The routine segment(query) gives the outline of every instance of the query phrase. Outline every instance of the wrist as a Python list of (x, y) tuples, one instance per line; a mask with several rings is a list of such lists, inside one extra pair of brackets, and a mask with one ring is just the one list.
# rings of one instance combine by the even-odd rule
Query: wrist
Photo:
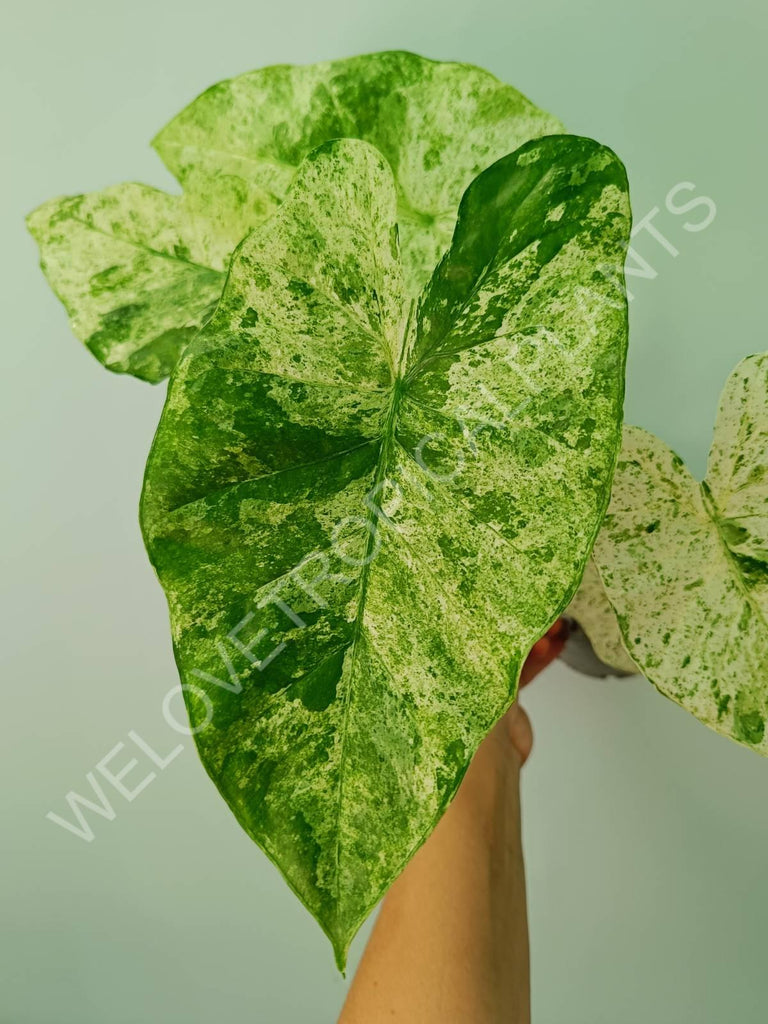
[(476, 837), (488, 846), (496, 847), (511, 827), (515, 833), (519, 832), (520, 799), (519, 794), (521, 759), (515, 748), (507, 736), (494, 731), (486, 740), (476, 754), (453, 801), (444, 817), (466, 831), (467, 835)]

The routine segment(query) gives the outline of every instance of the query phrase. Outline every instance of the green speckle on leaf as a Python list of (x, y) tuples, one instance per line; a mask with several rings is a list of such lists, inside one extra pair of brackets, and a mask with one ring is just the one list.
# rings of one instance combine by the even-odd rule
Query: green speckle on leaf
[[(752, 746), (759, 746), (763, 742), (765, 731), (765, 721), (759, 712), (755, 711), (741, 713), (737, 710), (734, 716), (734, 729), (736, 738)], [(726, 697), (726, 706), (730, 696)]]

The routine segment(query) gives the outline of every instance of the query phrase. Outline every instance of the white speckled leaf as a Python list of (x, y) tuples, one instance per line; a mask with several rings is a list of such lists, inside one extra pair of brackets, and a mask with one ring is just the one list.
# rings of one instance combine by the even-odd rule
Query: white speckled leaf
[(768, 355), (743, 359), (728, 380), (722, 396), (705, 481), (699, 486), (678, 458), (660, 440), (637, 428), (627, 428), (609, 511), (595, 547), (595, 557), (627, 647), (645, 675), (663, 692), (713, 729), (766, 755), (768, 750), (765, 722), (768, 712)]
[(35, 210), (26, 221), (40, 248), (42, 269), (69, 314), (72, 330), (108, 369), (156, 383), (168, 375), (182, 348), (211, 314), (222, 289), (229, 255), (244, 233), (242, 217), (238, 217), (234, 231), (223, 202), (216, 217), (211, 203), (203, 216), (194, 199), (171, 196), (144, 185), (128, 183), (86, 195), (53, 199)]
[(567, 609), (565, 614), (573, 618), (581, 627), (589, 640), (596, 655), (605, 664), (620, 671), (636, 674), (640, 671), (625, 649), (615, 612), (608, 599), (594, 559), (590, 557), (577, 593)]
[(489, 73), (465, 64), (433, 62), (409, 53), (389, 52), (312, 65), (267, 67), (212, 86), (182, 112), (153, 140), (158, 152), (185, 187), (180, 198), (137, 184), (119, 185), (95, 194), (54, 199), (32, 212), (27, 223), (41, 250), (41, 264), (50, 284), (67, 309), (73, 331), (108, 369), (156, 382), (170, 374), (180, 352), (211, 313), (220, 294), (230, 253), (248, 232), (271, 214), (284, 196), (300, 160), (320, 143), (339, 137), (360, 137), (377, 145), (390, 160), (398, 181), (400, 227), (406, 271), (416, 295), (450, 240), (462, 191), (481, 170), (530, 138), (562, 130), (559, 122)]
[(201, 758), (243, 827), (267, 852), (331, 938), (340, 965), (356, 929), (440, 818), (481, 739), (512, 701), (525, 654), (571, 599), (605, 509), (620, 433), (627, 308), (616, 304), (608, 267), (621, 268), (630, 228), (625, 174), (616, 156), (590, 140), (557, 135), (530, 143), (481, 174), (464, 197), (452, 246), (415, 308), (407, 293), (397, 240), (397, 194), (389, 164), (362, 140), (326, 143), (307, 158), (277, 215), (239, 246), (222, 299), (210, 323), (186, 349), (174, 373), (145, 476), (141, 519), (147, 548), (168, 596), (176, 655)]
[(306, 66), (279, 65), (260, 69), (214, 85), (197, 98), (158, 134), (152, 145), (186, 189), (203, 190), (209, 197), (236, 182), (249, 200), (272, 208), (281, 201), (303, 156), (323, 142), (340, 137), (360, 138), (374, 144), (388, 159), (395, 175), (398, 195), (398, 217), (406, 283), (413, 295), (419, 292), (450, 242), (462, 193), (483, 169), (532, 138), (562, 132), (562, 124), (485, 70), (466, 64), (432, 61), (405, 51), (384, 52)]

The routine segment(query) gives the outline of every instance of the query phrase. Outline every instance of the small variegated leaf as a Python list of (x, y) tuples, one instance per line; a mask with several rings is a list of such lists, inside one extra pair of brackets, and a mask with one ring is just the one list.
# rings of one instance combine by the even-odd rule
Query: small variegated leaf
[(620, 432), (627, 316), (606, 266), (621, 271), (630, 228), (625, 172), (614, 154), (589, 140), (555, 135), (529, 144), (491, 167), (471, 185), (461, 205), (453, 245), (416, 305), (407, 293), (397, 239), (397, 193), (390, 167), (378, 151), (360, 140), (328, 142), (305, 159), (282, 207), (237, 249), (220, 304), (210, 323), (184, 352), (174, 373), (145, 476), (141, 520), (148, 551), (168, 597), (175, 650), (201, 760), (244, 828), (268, 854), (331, 938), (340, 965), (361, 922), (438, 821), (482, 738), (513, 700), (524, 656), (571, 599), (605, 510)]
[(590, 557), (577, 593), (565, 613), (576, 621), (585, 633), (597, 657), (606, 665), (623, 673), (636, 674), (640, 671), (625, 649), (615, 613), (608, 599), (594, 559)]
[(637, 428), (626, 428), (609, 511), (595, 547), (595, 556), (610, 601), (616, 611), (625, 645), (645, 675), (663, 692), (713, 729), (765, 755), (768, 749), (765, 724), (768, 716), (768, 355), (757, 355), (743, 360), (730, 376), (721, 399), (705, 481), (699, 486), (678, 458), (660, 440)]
[(222, 290), (229, 253), (242, 236), (242, 221), (234, 238), (228, 231), (229, 226), (210, 215), (201, 216), (197, 204), (139, 184), (123, 184), (95, 193), (50, 200), (30, 214), (26, 222), (41, 251), (41, 266), (51, 286), (67, 310), (73, 332), (109, 370), (132, 375), (153, 383), (165, 378), (175, 364), (179, 352), (211, 314)]
[(193, 188), (212, 198), (236, 181), (251, 201), (273, 207), (282, 200), (299, 163), (313, 148), (330, 139), (346, 137), (368, 140), (384, 154), (394, 171), (398, 196), (398, 217), (406, 283), (410, 293), (418, 294), (451, 240), (460, 198), (473, 179), (488, 166), (532, 138), (563, 131), (561, 123), (485, 70), (467, 64), (433, 61), (408, 52), (391, 51), (305, 66), (278, 65), (247, 73), (210, 87), (175, 118), (154, 138), (153, 146), (187, 191)]

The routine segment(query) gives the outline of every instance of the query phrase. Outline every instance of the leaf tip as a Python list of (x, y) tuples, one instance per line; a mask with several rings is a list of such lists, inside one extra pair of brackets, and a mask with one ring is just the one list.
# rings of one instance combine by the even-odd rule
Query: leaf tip
[(330, 942), (333, 952), (335, 964), (342, 977), (346, 978), (349, 947), (359, 927), (359, 923), (354, 927), (344, 924), (335, 913), (330, 920), (311, 911)]
[(36, 207), (31, 211), (25, 215), (24, 219), (27, 230), (34, 239), (39, 242), (43, 226), (48, 220), (48, 216), (47, 211), (50, 205), (50, 200)]
[(338, 942), (332, 939), (332, 943), (334, 954), (335, 963), (342, 977), (346, 979), (347, 973), (346, 969), (347, 965), (348, 946), (342, 942)]

